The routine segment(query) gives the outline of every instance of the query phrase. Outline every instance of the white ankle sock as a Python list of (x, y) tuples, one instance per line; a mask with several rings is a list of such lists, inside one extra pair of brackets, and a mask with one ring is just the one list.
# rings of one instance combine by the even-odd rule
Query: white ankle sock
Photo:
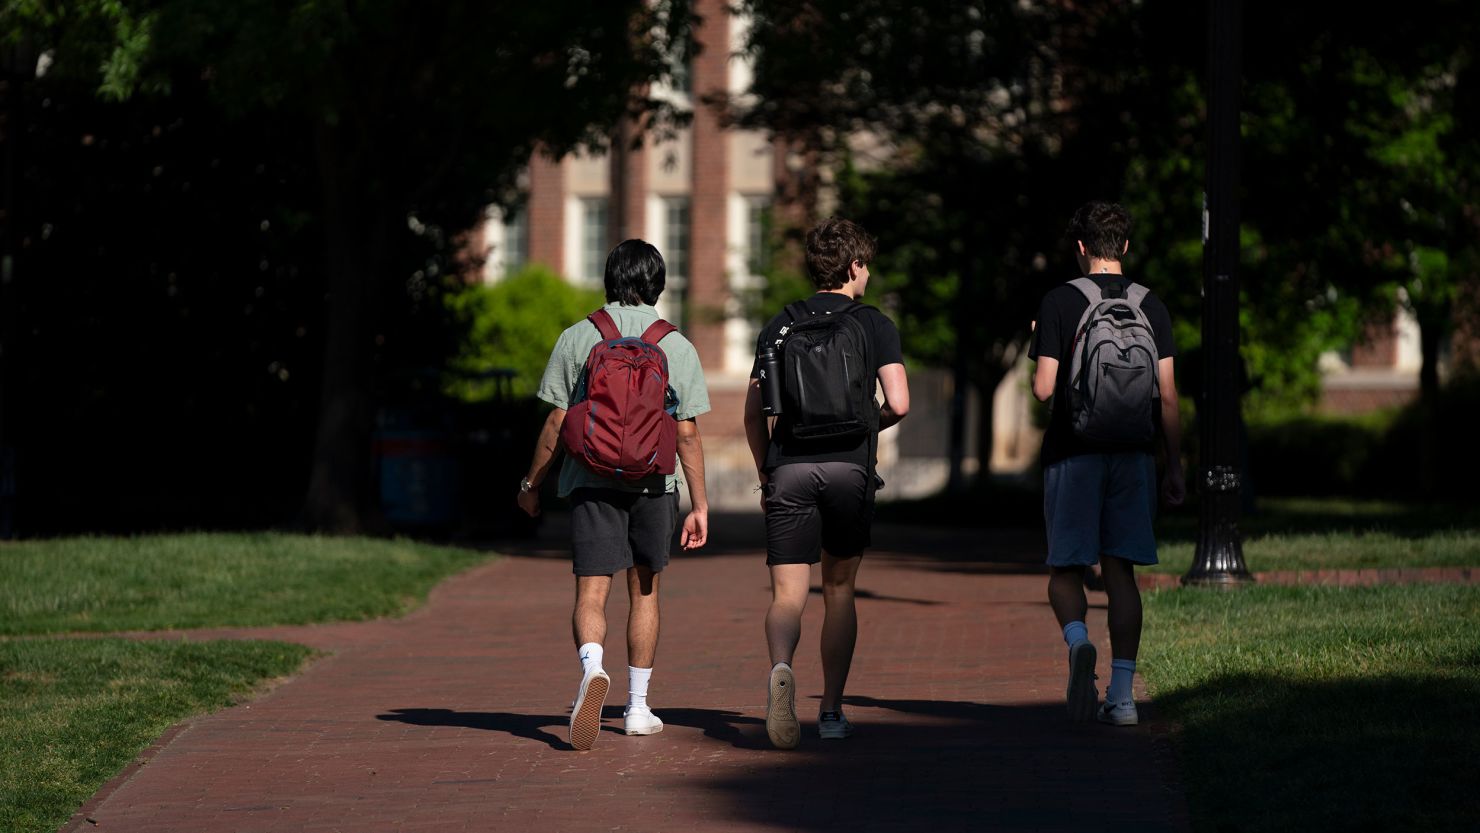
[(604, 652), (602, 644), (592, 642), (581, 645), (578, 652), (583, 675), (593, 669), (601, 669)]
[(1106, 695), (1107, 702), (1114, 703), (1119, 703), (1132, 698), (1132, 681), (1137, 661), (1125, 659), (1113, 659), (1111, 665), (1112, 669), (1111, 682)]
[(1063, 634), (1066, 644), (1071, 648), (1075, 645), (1081, 642), (1087, 641), (1087, 627), (1083, 621), (1073, 621), (1063, 626)]
[(628, 707), (647, 706), (646, 701), (650, 679), (653, 669), (632, 667), (628, 665), (629, 677), (629, 696)]

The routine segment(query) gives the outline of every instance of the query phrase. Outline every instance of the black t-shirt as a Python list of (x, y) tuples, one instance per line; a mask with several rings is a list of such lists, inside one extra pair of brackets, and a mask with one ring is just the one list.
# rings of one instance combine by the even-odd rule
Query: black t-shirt
[[(864, 466), (868, 464), (868, 437), (857, 438), (800, 440), (791, 436), (787, 416), (777, 417), (766, 458), (765, 470), (770, 471), (781, 464), (801, 462), (853, 462)], [(899, 333), (892, 321), (876, 308), (864, 305), (850, 314), (858, 317), (868, 338), (875, 371), (884, 366), (903, 362)], [(804, 307), (813, 314), (835, 313), (855, 303), (845, 295), (829, 292), (820, 292), (803, 300)], [(757, 356), (764, 347), (775, 347), (782, 338), (779, 330), (792, 322), (791, 314), (784, 309), (762, 328), (757, 343)], [(752, 368), (751, 379), (760, 378), (759, 358)]]
[[(1049, 423), (1043, 439), (1041, 461), (1044, 466), (1080, 454), (1137, 450), (1154, 451), (1154, 443), (1132, 445), (1092, 443), (1075, 435), (1071, 424), (1068, 392), (1075, 336), (1080, 320), (1089, 306), (1089, 300), (1073, 285), (1066, 283), (1049, 290), (1040, 306), (1029, 356), (1036, 361), (1042, 357), (1058, 359), (1059, 364), (1051, 406)], [(1163, 302), (1153, 293), (1148, 293), (1141, 305), (1151, 327), (1160, 359), (1176, 357), (1176, 349), (1170, 316)], [(1113, 282), (1125, 286), (1130, 280), (1124, 276), (1111, 274), (1094, 274), (1088, 276), (1102, 287)]]

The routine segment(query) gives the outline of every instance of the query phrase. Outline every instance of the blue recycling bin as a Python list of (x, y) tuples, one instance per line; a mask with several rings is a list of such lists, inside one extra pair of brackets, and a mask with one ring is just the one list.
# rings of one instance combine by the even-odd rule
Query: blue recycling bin
[(419, 527), (448, 527), (456, 520), (459, 506), (461, 473), (453, 436), (446, 432), (418, 430), (383, 430), (376, 433), (374, 440), (381, 506), (385, 519), (393, 525)]

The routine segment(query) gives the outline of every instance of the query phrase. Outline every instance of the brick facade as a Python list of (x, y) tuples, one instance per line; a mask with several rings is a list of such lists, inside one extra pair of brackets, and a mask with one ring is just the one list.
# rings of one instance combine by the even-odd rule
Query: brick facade
[(715, 108), (701, 104), (707, 96), (728, 93), (730, 52), (729, 35), (730, 20), (725, 0), (695, 0), (694, 9), (704, 23), (694, 31), (699, 53), (692, 58), (691, 75), (695, 107), (692, 128), (692, 169), (689, 304), (687, 333), (709, 372), (723, 367), (725, 344), (723, 316), (730, 295), (726, 267), (727, 211), (729, 185), (729, 137)]
[(558, 273), (564, 272), (565, 198), (565, 177), (563, 163), (559, 160), (552, 160), (541, 151), (532, 156), (529, 167), (528, 226), (528, 257), (530, 262), (546, 265)]
[(1352, 346), (1351, 362), (1352, 368), (1392, 368), (1397, 364), (1398, 348), (1398, 335), (1394, 320), (1390, 318), (1385, 321), (1375, 321), (1368, 324), (1360, 340)]

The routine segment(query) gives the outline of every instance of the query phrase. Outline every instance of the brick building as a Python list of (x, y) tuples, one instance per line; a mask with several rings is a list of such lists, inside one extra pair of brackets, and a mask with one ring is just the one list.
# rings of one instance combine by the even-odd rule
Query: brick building
[(1417, 323), (1411, 313), (1399, 310), (1390, 320), (1369, 324), (1362, 338), (1348, 350), (1328, 353), (1321, 357), (1322, 385), (1320, 410), (1334, 414), (1353, 414), (1403, 406), (1415, 400), (1419, 392), (1419, 374), (1422, 361)]
[(718, 505), (753, 502), (747, 490), (726, 488), (730, 483), (753, 485), (753, 468), (744, 442), (741, 409), (751, 366), (757, 327), (745, 310), (746, 291), (759, 287), (764, 218), (789, 172), (766, 133), (726, 128), (713, 108), (698, 104), (709, 94), (743, 95), (750, 87), (750, 65), (737, 55), (743, 45), (745, 20), (729, 14), (722, 0), (696, 0), (698, 53), (677, 75), (675, 85), (652, 91), (693, 113), (692, 123), (666, 139), (649, 133), (633, 148), (640, 127), (628, 121), (616, 125), (604, 154), (572, 154), (556, 161), (538, 153), (528, 164), (526, 207), (513, 216), (492, 216), (479, 235), (484, 255), (484, 281), (494, 281), (528, 263), (541, 263), (574, 282), (600, 288), (606, 254), (618, 242), (635, 236), (651, 242), (663, 253), (668, 270), (667, 287), (658, 305), (660, 314), (680, 327), (697, 348), (709, 384), (713, 413), (701, 420), (710, 472), (712, 499)]

